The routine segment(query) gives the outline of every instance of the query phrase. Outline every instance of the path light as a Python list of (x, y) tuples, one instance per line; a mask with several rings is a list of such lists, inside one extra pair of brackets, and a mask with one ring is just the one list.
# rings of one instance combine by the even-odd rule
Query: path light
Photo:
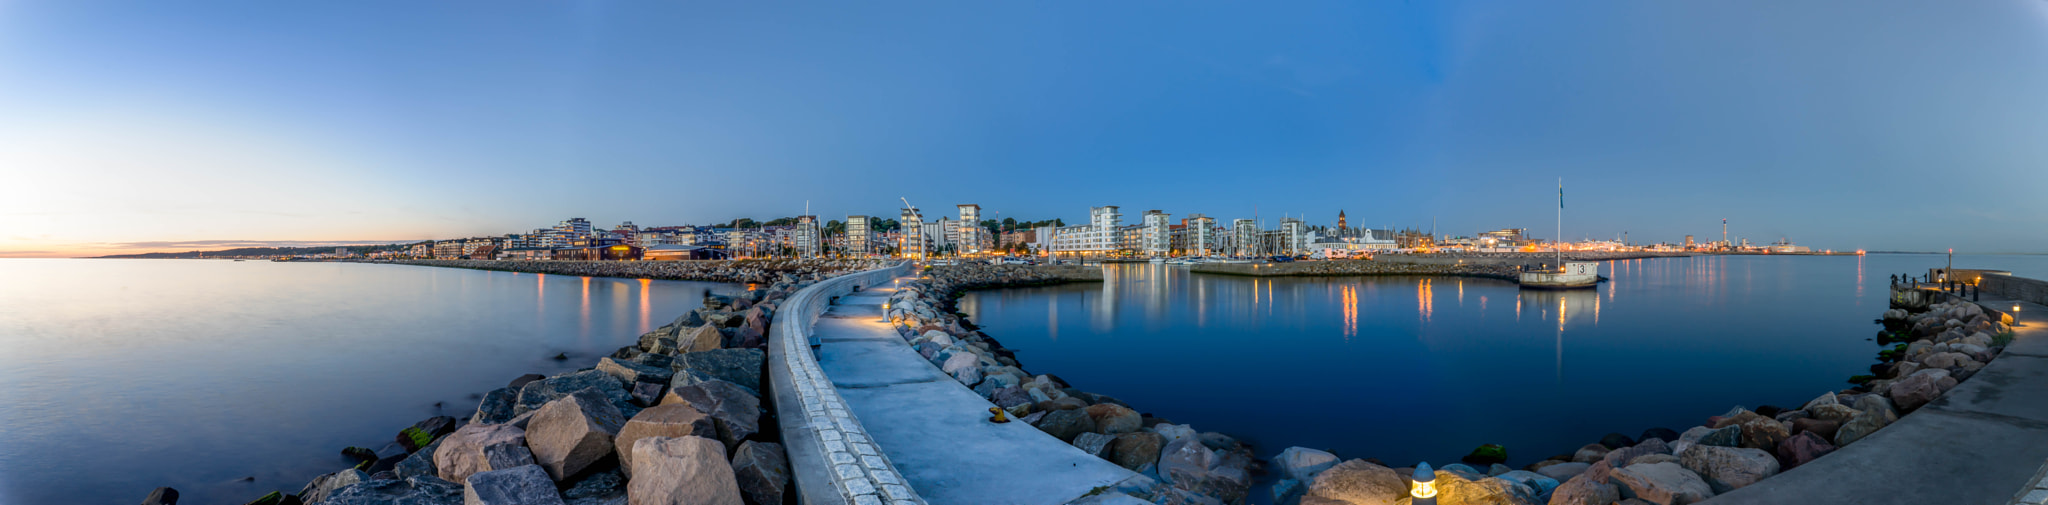
[(885, 300), (881, 307), (881, 319), (877, 322), (889, 323), (891, 321), (887, 313), (889, 310), (890, 306), (889, 302)]
[(1437, 491), (1433, 484), (1434, 478), (1434, 472), (1428, 463), (1424, 462), (1418, 464), (1412, 477), (1411, 494), (1413, 505), (1436, 505)]

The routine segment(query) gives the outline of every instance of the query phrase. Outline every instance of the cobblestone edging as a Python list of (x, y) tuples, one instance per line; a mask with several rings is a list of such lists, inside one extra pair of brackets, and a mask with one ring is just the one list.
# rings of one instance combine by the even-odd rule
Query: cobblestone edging
[(817, 505), (921, 505), (926, 502), (909, 487), (898, 470), (875, 445), (820, 367), (812, 350), (812, 325), (827, 308), (829, 298), (851, 292), (857, 287), (874, 286), (911, 272), (912, 265), (907, 262), (895, 266), (841, 276), (814, 284), (793, 295), (777, 314), (769, 344), (772, 393), (801, 504)]

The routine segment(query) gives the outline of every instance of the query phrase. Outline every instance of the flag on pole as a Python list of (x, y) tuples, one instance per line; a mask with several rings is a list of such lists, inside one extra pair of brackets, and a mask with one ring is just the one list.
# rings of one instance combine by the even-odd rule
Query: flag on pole
[(1559, 187), (1558, 185), (1559, 193), (1559, 197), (1560, 209), (1564, 208), (1564, 193), (1562, 188), (1561, 179), (1559, 179)]

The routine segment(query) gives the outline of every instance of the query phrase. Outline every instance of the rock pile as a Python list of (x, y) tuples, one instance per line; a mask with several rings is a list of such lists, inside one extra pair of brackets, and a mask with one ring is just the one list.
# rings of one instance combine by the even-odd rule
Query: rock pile
[(435, 417), (408, 427), (382, 450), (349, 448), (363, 462), (357, 467), (318, 477), (293, 496), (275, 492), (251, 503), (359, 505), (550, 504), (581, 505), (682, 504), (781, 505), (791, 480), (789, 464), (772, 419), (764, 419), (761, 396), (766, 336), (773, 313), (788, 295), (832, 273), (824, 270), (789, 276), (738, 295), (707, 295), (704, 305), (603, 358), (594, 367), (550, 377), (529, 374), (485, 395), (469, 418)]
[(964, 290), (970, 289), (1102, 280), (1100, 269), (1089, 267), (966, 265), (931, 268), (926, 277), (902, 286), (890, 297), (887, 315), (914, 350), (1010, 415), (1088, 453), (1155, 479), (1150, 487), (1122, 491), (1159, 503), (1245, 503), (1257, 465), (1249, 446), (1221, 433), (1195, 431), (1192, 427), (1139, 412), (1116, 398), (1077, 389), (1055, 375), (1027, 373), (1011, 351), (978, 330), (960, 314), (952, 311), (952, 300)]
[(756, 260), (634, 261), (478, 260), (396, 260), (371, 262), (564, 275), (765, 284), (780, 282), (794, 282), (798, 279), (822, 279), (887, 266), (892, 263), (876, 259), (764, 259)]
[[(1878, 375), (1855, 378), (1862, 386), (1823, 394), (1791, 409), (1763, 405), (1753, 410), (1738, 406), (1682, 433), (1662, 428), (1648, 429), (1637, 439), (1613, 432), (1569, 454), (1560, 455), (1515, 470), (1497, 463), (1506, 457), (1484, 448), (1435, 472), (1439, 503), (1540, 504), (1604, 505), (1617, 503), (1686, 504), (1738, 489), (1819, 458), (1863, 438), (1932, 401), (1984, 366), (2011, 340), (2011, 330), (1971, 302), (1948, 302), (1928, 304), (1901, 304), (1884, 314), (1885, 340), (1910, 341), (1880, 354), (1885, 362), (1873, 367)], [(1274, 489), (1276, 505), (1328, 505), (1391, 504), (1406, 497), (1413, 468), (1388, 468), (1374, 460), (1351, 460), (1333, 465), (1335, 454), (1292, 446), (1274, 460), (1283, 480)]]

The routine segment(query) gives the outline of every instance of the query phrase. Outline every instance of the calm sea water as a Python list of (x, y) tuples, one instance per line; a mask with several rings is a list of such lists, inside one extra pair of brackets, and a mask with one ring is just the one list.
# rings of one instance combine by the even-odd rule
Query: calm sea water
[[(1504, 444), (1515, 467), (1575, 449), (1613, 431), (1634, 437), (1650, 426), (1685, 428), (1737, 405), (1793, 405), (1842, 386), (1874, 362), (1876, 320), (1887, 307), (1889, 275), (1943, 266), (1944, 256), (1871, 255), (1862, 257), (1749, 256), (1635, 260), (1602, 264), (1613, 281), (1583, 292), (1523, 291), (1509, 282), (1467, 278), (1373, 277), (1260, 279), (1196, 274), (1165, 265), (1111, 265), (1108, 282), (971, 292), (959, 304), (990, 335), (1013, 348), (1030, 372), (1057, 374), (1082, 390), (1111, 395), (1160, 417), (1252, 441), (1264, 458), (1293, 445), (1331, 450), (1346, 458), (1375, 457), (1394, 465), (1453, 462), (1480, 444)], [(2048, 276), (2048, 256), (1958, 256), (1956, 267), (2006, 268), (2027, 276)]]
[[(726, 284), (537, 275), (390, 265), (164, 260), (16, 260), (0, 260), (0, 502), (11, 505), (135, 503), (156, 486), (178, 487), (187, 503), (242, 503), (274, 489), (294, 493), (311, 477), (348, 466), (338, 451), (349, 445), (379, 448), (412, 422), (434, 415), (467, 415), (479, 395), (523, 373), (557, 373), (582, 366), (700, 304), (704, 292), (740, 289)], [(564, 352), (573, 358), (562, 363), (549, 358)]]

